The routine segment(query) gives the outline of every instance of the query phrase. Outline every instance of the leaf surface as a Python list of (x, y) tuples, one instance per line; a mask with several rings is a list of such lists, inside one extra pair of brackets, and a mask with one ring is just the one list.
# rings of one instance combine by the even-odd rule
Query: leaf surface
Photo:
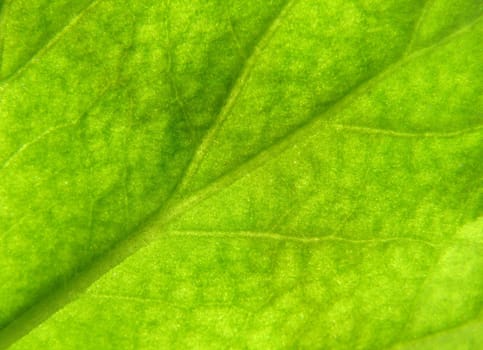
[(483, 298), (482, 199), (483, 151), (481, 38), (483, 34), (482, 7), (472, 0), (389, 1), (385, 0), (193, 1), (96, 0), (92, 1), (2, 1), (0, 37), (0, 346), (16, 349), (157, 349), (161, 348), (340, 349), (427, 348), (476, 349), (483, 346), (481, 306)]

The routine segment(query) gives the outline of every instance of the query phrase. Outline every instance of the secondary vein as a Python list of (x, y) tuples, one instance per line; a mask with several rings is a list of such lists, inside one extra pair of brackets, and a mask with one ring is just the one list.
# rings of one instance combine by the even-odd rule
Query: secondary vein
[(194, 155), (179, 185), (179, 190), (183, 191), (191, 179), (195, 174), (214, 139), (220, 130), (235, 105), (238, 98), (243, 90), (256, 63), (263, 50), (267, 45), (274, 34), (280, 26), (281, 23), (292, 7), (296, 4), (296, 0), (288, 0), (279, 13), (261, 36), (259, 41), (253, 48), (247, 59), (244, 62), (243, 67), (226, 99), (224, 104), (217, 116), (214, 123), (201, 142)]

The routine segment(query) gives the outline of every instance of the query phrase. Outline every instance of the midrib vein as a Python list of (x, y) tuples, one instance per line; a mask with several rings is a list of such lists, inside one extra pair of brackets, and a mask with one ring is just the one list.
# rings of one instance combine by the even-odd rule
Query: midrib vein
[(353, 88), (344, 95), (327, 110), (295, 129), (282, 140), (263, 150), (232, 171), (220, 177), (192, 195), (171, 204), (166, 209), (154, 214), (143, 223), (127, 238), (119, 242), (85, 269), (72, 278), (69, 283), (51, 292), (0, 331), (0, 349), (5, 349), (26, 335), (53, 314), (78, 298), (92, 284), (133, 254), (155, 241), (168, 223), (188, 209), (193, 207), (234, 182), (250, 173), (300, 140), (305, 140), (330, 124), (321, 117), (331, 115), (343, 108), (355, 97), (359, 96), (399, 67), (411, 60), (422, 55), (439, 46), (443, 45), (478, 23), (481, 17), (478, 18), (442, 39), (425, 48), (420, 49), (406, 56), (402, 55), (394, 62), (388, 65), (374, 76), (369, 78)]
[[(148, 217), (145, 225), (141, 224), (130, 236), (116, 244), (106, 253), (74, 277), (69, 284), (48, 293), (35, 304), (16, 318), (4, 328), (0, 330), (0, 349), (7, 348), (35, 328), (54, 313), (77, 298), (93, 283), (128, 257), (152, 242), (155, 238), (151, 233), (152, 229), (176, 216), (185, 205), (192, 202), (188, 199), (185, 204), (169, 207), (173, 199), (169, 198), (166, 205), (161, 205), (154, 214), (154, 218)], [(213, 125), (202, 140), (178, 184), (172, 192), (181, 192), (184, 186), (196, 170), (211, 142), (216, 135), (231, 110), (248, 79), (251, 72), (262, 50), (266, 46), (282, 20), (297, 0), (287, 0), (279, 12), (265, 30), (245, 61), (243, 67), (217, 116)], [(36, 57), (40, 56), (59, 40), (67, 30), (80, 20), (86, 12), (101, 0), (92, 0), (90, 4), (85, 8), (64, 28), (56, 35), (23, 66), (0, 83), (7, 82), (22, 72)], [(159, 216), (156, 220), (156, 214), (159, 210)], [(163, 211), (167, 204), (169, 209)]]

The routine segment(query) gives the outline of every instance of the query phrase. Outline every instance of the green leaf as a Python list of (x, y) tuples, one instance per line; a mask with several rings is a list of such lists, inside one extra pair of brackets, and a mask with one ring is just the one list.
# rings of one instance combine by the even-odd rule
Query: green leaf
[(482, 5), (473, 0), (276, 0), (210, 1), (101, 0), (3, 0), (0, 7), (0, 348), (25, 349), (226, 349), (478, 349), (483, 347), (483, 164)]

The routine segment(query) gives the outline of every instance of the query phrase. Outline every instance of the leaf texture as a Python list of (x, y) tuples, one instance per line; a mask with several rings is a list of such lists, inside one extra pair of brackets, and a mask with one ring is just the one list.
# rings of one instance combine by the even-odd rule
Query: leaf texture
[(482, 6), (473, 0), (378, 0), (168, 1), (140, 0), (46, 1), (5, 0), (0, 5), (0, 348), (25, 349), (389, 349), (477, 349), (482, 347), (483, 253), (482, 189), (483, 129)]

